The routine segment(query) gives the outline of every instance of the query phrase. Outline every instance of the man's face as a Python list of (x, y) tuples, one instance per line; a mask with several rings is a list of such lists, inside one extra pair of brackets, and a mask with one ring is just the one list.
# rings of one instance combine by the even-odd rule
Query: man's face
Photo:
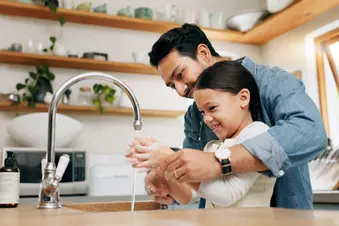
[(209, 66), (207, 62), (205, 61), (204, 56), (197, 55), (197, 59), (195, 60), (189, 57), (180, 55), (179, 51), (173, 50), (159, 63), (158, 68), (160, 74), (166, 85), (171, 88), (175, 89), (178, 94), (183, 97), (192, 98), (193, 92), (193, 88), (197, 79), (200, 74), (205, 68)]

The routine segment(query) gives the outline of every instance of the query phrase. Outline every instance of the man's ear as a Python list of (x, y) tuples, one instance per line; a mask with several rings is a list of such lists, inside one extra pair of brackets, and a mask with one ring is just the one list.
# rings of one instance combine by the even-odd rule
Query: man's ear
[(199, 44), (197, 48), (196, 53), (197, 59), (201, 62), (205, 63), (206, 64), (210, 64), (213, 59), (213, 58), (209, 49), (205, 44)]
[(243, 89), (239, 91), (238, 95), (240, 102), (240, 106), (243, 108), (245, 108), (249, 106), (250, 100), (250, 91), (247, 89)]

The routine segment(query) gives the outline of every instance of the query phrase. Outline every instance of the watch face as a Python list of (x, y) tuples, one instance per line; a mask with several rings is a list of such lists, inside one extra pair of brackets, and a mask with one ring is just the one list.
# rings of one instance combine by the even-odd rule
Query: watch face
[(220, 148), (216, 150), (215, 155), (218, 159), (226, 159), (230, 157), (231, 155), (231, 153), (229, 149), (225, 148)]

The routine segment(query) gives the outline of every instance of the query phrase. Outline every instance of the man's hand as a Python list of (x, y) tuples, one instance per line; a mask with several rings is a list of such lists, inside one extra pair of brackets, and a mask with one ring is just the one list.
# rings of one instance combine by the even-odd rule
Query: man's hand
[(199, 150), (187, 149), (182, 149), (166, 158), (166, 164), (165, 168), (168, 173), (179, 182), (206, 182), (214, 179), (222, 175), (222, 170), (220, 164), (215, 157), (213, 153), (209, 153), (203, 152)]

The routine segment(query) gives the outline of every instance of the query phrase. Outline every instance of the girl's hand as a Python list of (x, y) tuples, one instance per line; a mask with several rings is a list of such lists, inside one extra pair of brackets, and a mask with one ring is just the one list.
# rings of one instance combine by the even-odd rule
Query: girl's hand
[(170, 155), (174, 153), (169, 147), (159, 140), (151, 137), (143, 137), (137, 136), (132, 142), (129, 146), (128, 152), (126, 155), (127, 160), (132, 163), (132, 166), (136, 168), (144, 168), (153, 169), (161, 166), (165, 164), (165, 158)]

